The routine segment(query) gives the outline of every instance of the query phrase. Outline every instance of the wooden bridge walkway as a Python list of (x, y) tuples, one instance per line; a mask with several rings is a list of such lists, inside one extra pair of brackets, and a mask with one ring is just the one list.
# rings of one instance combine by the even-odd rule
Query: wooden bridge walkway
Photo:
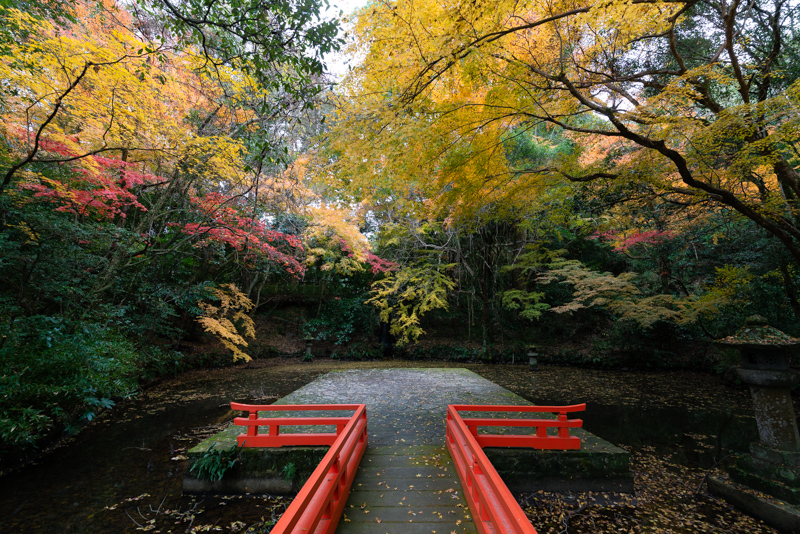
[(443, 446), (421, 445), (387, 445), (369, 448), (363, 459), (337, 531), (341, 534), (412, 533), (477, 533), (450, 458)]
[(508, 391), (465, 369), (386, 369), (345, 371), (329, 373), (282, 399), (283, 403), (362, 403), (367, 404), (369, 444), (354, 481), (337, 534), (452, 534), (472, 534), (477, 532), (450, 457), (445, 448), (445, 417), (447, 404), (462, 402), (515, 404)]

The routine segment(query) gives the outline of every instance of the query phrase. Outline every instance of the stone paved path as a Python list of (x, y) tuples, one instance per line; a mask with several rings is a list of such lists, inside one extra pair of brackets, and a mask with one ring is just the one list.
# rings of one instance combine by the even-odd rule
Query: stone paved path
[(367, 407), (369, 445), (355, 479), (337, 534), (468, 534), (477, 533), (446, 447), (444, 446), (446, 404), (527, 404), (524, 400), (505, 389), (465, 369), (383, 369), (379, 370), (353, 370), (329, 373), (282, 399), (279, 403), (365, 403)]

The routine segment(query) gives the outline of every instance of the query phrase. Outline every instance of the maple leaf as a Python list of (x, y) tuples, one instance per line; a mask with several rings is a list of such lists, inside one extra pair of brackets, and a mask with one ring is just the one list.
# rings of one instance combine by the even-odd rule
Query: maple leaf
[(252, 319), (246, 314), (253, 307), (253, 303), (233, 284), (225, 284), (217, 288), (211, 289), (211, 294), (219, 300), (218, 307), (207, 302), (199, 302), (198, 306), (204, 311), (204, 315), (198, 316), (196, 321), (203, 326), (205, 331), (215, 336), (228, 348), (233, 352), (234, 361), (240, 359), (248, 361), (252, 359), (240, 348), (249, 345), (243, 337), (255, 337), (255, 327)]

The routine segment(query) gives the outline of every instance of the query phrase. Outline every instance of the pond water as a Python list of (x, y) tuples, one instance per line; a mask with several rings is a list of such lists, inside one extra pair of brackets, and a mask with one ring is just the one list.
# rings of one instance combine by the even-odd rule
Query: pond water
[(601, 437), (634, 450), (656, 451), (680, 465), (708, 467), (730, 451), (742, 451), (758, 437), (748, 391), (724, 386), (718, 377), (688, 372), (620, 372), (544, 366), (532, 373), (526, 366), (453, 364), (440, 362), (323, 362), (301, 363), (296, 360), (267, 360), (221, 370), (196, 372), (151, 388), (109, 412), (69, 443), (56, 449), (34, 464), (0, 478), (0, 532), (39, 533), (169, 531), (203, 530), (266, 532), (274, 512), (287, 502), (255, 497), (222, 498), (181, 496), (181, 482), (186, 463), (182, 453), (232, 418), (229, 401), (268, 403), (298, 388), (330, 370), (381, 367), (465, 367), (538, 404), (567, 404), (587, 402), (587, 410), (582, 416), (585, 428)]

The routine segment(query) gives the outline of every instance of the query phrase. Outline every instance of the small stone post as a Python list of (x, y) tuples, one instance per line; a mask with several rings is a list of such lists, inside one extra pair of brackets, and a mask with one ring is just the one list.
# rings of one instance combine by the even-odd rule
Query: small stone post
[(304, 339), (306, 346), (305, 354), (309, 357), (313, 357), (312, 352), (311, 353), (312, 347), (313, 337), (309, 335), (307, 335)]

